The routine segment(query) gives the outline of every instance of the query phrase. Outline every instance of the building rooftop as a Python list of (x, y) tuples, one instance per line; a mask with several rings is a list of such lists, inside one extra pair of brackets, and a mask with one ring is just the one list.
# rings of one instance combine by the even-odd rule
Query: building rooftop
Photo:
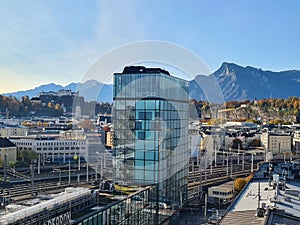
[(221, 190), (219, 189), (228, 190), (232, 190), (234, 186), (234, 182), (233, 181), (229, 181), (229, 182), (222, 184), (221, 184), (217, 186), (210, 187), (209, 189), (214, 190)]
[[(242, 225), (251, 224), (271, 225), (280, 224), (300, 224), (300, 180), (295, 179), (299, 174), (298, 164), (291, 162), (274, 162), (272, 163), (267, 163), (263, 164), (249, 183), (245, 187), (228, 209), (225, 215), (219, 224), (221, 225), (238, 224), (244, 224)], [(269, 174), (269, 168), (271, 168), (270, 172)]]
[(268, 188), (268, 181), (262, 181), (264, 182), (257, 181), (253, 181), (255, 182), (251, 182), (243, 194), (238, 197), (235, 202), (231, 207), (230, 211), (234, 212), (237, 211), (244, 211), (256, 209), (258, 205), (258, 189), (260, 185), (260, 188), (261, 204), (265, 204), (269, 206), (274, 206), (274, 203), (271, 202), (271, 197), (275, 195), (275, 190)]
[(128, 66), (130, 67), (125, 67), (122, 73), (123, 74), (141, 74), (139, 73), (147, 74), (162, 73), (168, 75), (170, 75), (169, 72), (160, 68), (147, 68), (143, 66)]
[(274, 200), (276, 203), (276, 208), (280, 210), (284, 210), (285, 213), (290, 215), (299, 217), (300, 215), (300, 182), (296, 181), (288, 181), (285, 187), (285, 190), (279, 190), (278, 194)]
[(0, 137), (0, 148), (15, 147), (17, 146), (9, 140), (10, 139)]
[(256, 217), (256, 210), (247, 210), (245, 211), (240, 211), (228, 212), (224, 218), (221, 222), (220, 225), (237, 225), (241, 224), (246, 225), (261, 225), (265, 222), (264, 218)]

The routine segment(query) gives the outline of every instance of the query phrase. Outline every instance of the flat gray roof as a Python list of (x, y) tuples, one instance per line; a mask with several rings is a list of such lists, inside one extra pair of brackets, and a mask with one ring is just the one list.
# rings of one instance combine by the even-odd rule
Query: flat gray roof
[(258, 206), (258, 187), (260, 182), (260, 184), (261, 206), (263, 202), (264, 203), (268, 206), (274, 206), (274, 202), (271, 202), (271, 198), (275, 195), (275, 190), (271, 187), (269, 187), (268, 182), (269, 181), (263, 181), (257, 182), (259, 181), (255, 181), (250, 183), (247, 189), (236, 200), (234, 205), (232, 205), (231, 209), (228, 211), (233, 211), (231, 212), (237, 211), (256, 210)]

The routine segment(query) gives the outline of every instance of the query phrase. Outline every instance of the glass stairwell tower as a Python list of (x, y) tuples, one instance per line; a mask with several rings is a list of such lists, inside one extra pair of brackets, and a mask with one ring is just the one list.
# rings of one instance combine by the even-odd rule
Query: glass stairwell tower
[(170, 75), (169, 72), (159, 68), (148, 68), (141, 66), (124, 67), (123, 73), (114, 73), (113, 96), (113, 123), (114, 135), (114, 152), (116, 165), (116, 182), (121, 182), (130, 185), (156, 185), (157, 191), (157, 200), (168, 204), (173, 207), (180, 207), (186, 202), (187, 196), (187, 182), (189, 155), (188, 146), (188, 116), (189, 104), (188, 100), (189, 88), (189, 82)]

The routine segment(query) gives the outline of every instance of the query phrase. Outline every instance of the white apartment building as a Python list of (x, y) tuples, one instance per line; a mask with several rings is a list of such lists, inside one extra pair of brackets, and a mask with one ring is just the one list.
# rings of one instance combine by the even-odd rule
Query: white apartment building
[(84, 139), (65, 139), (50, 137), (25, 136), (24, 136), (18, 137), (10, 137), (10, 141), (16, 145), (20, 151), (25, 150), (32, 150), (36, 152), (41, 159), (47, 159), (53, 162), (68, 163), (69, 158), (71, 161), (75, 155), (82, 157), (85, 157), (87, 154), (87, 145), (88, 140)]
[(267, 131), (268, 132), (263, 132), (261, 136), (261, 141), (266, 150), (271, 152), (276, 155), (277, 154), (281, 154), (290, 153), (292, 150), (292, 138), (290, 134), (284, 133), (274, 133)]

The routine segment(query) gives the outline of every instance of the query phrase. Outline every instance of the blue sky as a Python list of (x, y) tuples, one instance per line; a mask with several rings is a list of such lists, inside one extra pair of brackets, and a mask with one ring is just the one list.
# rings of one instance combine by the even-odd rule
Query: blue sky
[(0, 72), (1, 76), (0, 93), (29, 89), (39, 85), (52, 82), (65, 85), (69, 83), (81, 81), (86, 71), (95, 60), (112, 49), (124, 44), (137, 41), (150, 40), (167, 41), (184, 47), (198, 55), (211, 71), (216, 70), (224, 61), (237, 63), (244, 66), (249, 65), (264, 69), (277, 71), (289, 69), (300, 69), (300, 25), (300, 1), (262, 1), (258, 0), (250, 1), (201, 0), (189, 1), (137, 1), (55, 0), (26, 0), (2, 0), (0, 10)]

